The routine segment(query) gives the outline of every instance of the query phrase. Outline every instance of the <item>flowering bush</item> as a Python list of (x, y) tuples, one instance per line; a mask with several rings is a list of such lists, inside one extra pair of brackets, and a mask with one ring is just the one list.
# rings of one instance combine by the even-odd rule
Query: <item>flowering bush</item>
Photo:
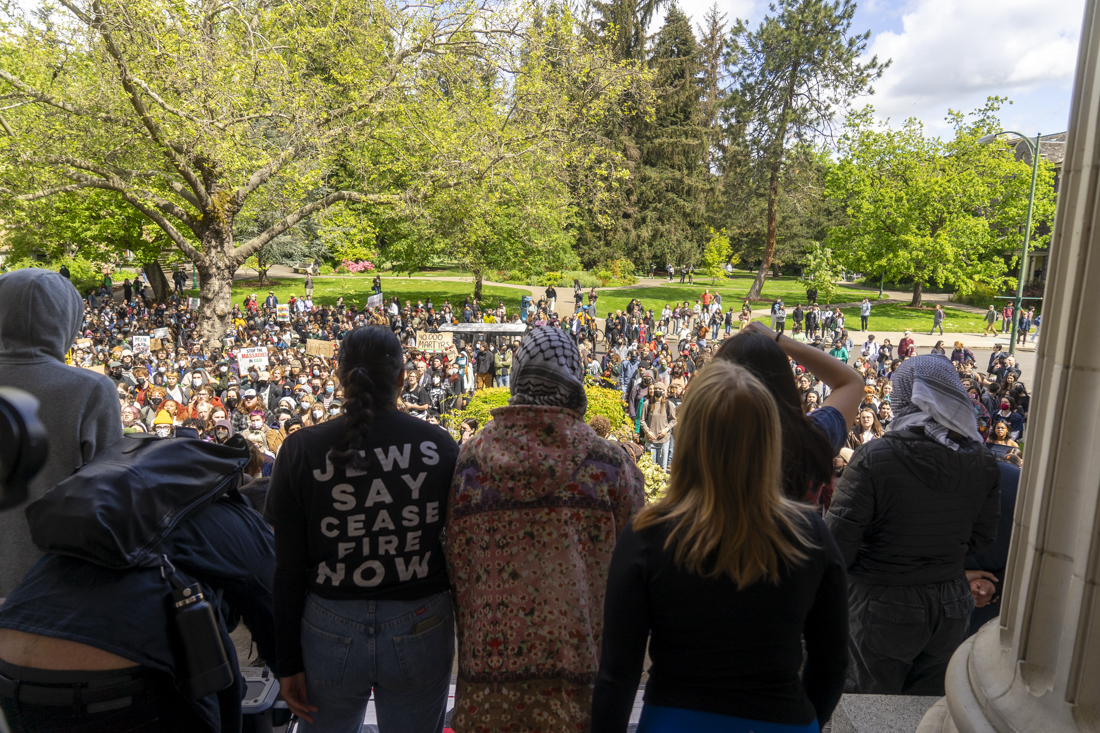
[(368, 271), (373, 271), (376, 267), (368, 260), (356, 261), (345, 260), (341, 262), (340, 269), (350, 273), (356, 273)]
[(646, 504), (654, 503), (663, 497), (668, 485), (668, 473), (657, 464), (653, 458), (652, 454), (647, 451), (638, 459), (638, 465), (645, 479)]

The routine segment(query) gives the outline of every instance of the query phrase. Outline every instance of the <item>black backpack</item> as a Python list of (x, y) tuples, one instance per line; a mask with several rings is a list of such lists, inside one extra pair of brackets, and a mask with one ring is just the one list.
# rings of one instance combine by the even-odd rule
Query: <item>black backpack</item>
[(25, 509), (33, 541), (40, 550), (79, 558), (113, 569), (161, 566), (161, 542), (181, 521), (197, 513), (228, 492), (235, 492), (243, 469), (251, 455), (242, 438), (225, 445), (189, 438), (160, 438), (149, 434), (137, 433), (125, 435)]

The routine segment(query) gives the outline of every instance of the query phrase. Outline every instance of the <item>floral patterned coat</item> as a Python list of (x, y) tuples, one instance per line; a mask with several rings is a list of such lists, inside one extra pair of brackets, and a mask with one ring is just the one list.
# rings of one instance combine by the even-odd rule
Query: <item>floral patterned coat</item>
[(617, 536), (644, 504), (644, 480), (637, 466), (618, 444), (600, 439), (575, 411), (556, 407), (518, 406), (493, 409), (493, 420), (462, 448), (453, 481), (447, 525), (447, 562), (454, 590), (459, 641), (459, 670), (451, 727), (458, 733), (571, 733), (589, 730), (592, 688), (598, 668), (606, 579)]

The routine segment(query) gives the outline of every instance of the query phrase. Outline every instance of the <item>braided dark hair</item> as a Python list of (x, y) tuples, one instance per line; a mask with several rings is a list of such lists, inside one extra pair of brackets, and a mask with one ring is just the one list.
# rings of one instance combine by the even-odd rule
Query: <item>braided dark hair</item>
[(363, 326), (351, 330), (341, 342), (338, 376), (345, 393), (344, 408), (348, 451), (331, 453), (334, 462), (348, 463), (357, 470), (367, 470), (372, 454), (368, 449), (367, 440), (376, 412), (395, 410), (397, 382), (404, 367), (401, 345), (391, 329), (375, 326)]

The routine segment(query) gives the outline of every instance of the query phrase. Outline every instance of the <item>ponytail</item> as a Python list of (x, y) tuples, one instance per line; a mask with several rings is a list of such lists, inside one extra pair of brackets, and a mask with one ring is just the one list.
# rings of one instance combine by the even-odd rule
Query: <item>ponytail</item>
[(344, 411), (348, 449), (342, 452), (331, 451), (333, 462), (348, 465), (358, 470), (365, 470), (370, 466), (372, 453), (367, 443), (377, 413), (396, 409), (396, 385), (404, 366), (401, 346), (396, 337), (389, 329), (373, 326), (353, 328), (343, 339), (340, 349), (340, 364), (338, 376), (345, 393)]

